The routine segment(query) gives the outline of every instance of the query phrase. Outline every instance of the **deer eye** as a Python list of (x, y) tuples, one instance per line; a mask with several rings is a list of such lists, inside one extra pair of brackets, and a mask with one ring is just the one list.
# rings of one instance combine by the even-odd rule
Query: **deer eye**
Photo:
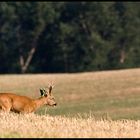
[(47, 94), (44, 94), (45, 97), (47, 97)]

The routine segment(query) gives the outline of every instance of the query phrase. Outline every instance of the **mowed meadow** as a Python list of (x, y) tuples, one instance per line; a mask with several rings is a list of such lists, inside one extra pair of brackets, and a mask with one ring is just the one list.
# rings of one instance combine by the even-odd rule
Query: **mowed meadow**
[(53, 95), (54, 95), (58, 105), (54, 107), (45, 106), (41, 108), (33, 114), (27, 114), (25, 115), (13, 113), (0, 113), (0, 137), (39, 137), (37, 138), (46, 137), (70, 137), (74, 138), (79, 137), (99, 137), (140, 137), (140, 80), (140, 69), (127, 69), (125, 70), (104, 71), (100, 72), (90, 72), (70, 74), (41, 74), (7, 75), (0, 75), (0, 92), (10, 92), (15, 93), (19, 95), (24, 95), (28, 96), (32, 98), (38, 98), (40, 95), (39, 88), (43, 87), (47, 87), (48, 83), (54, 83)]

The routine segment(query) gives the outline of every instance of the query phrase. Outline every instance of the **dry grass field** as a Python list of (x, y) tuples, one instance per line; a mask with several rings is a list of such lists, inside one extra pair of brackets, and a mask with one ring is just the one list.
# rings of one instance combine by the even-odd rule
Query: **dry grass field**
[(126, 69), (128, 70), (107, 71), (97, 72), (93, 72), (70, 74), (37, 74), (15, 75), (0, 75), (0, 92), (13, 92), (17, 94), (24, 95), (34, 98), (40, 97), (39, 88), (47, 86), (51, 82), (53, 82), (55, 86), (53, 90), (54, 95), (58, 104), (58, 106), (54, 108), (52, 107), (43, 107), (33, 114), (21, 115), (13, 113), (0, 113), (0, 137), (57, 137), (113, 137), (140, 137), (140, 114), (140, 69)]
[(70, 118), (58, 116), (54, 116), (54, 117), (47, 115), (41, 115), (34, 114), (20, 115), (12, 113), (6, 114), (8, 113), (4, 113), (0, 114), (0, 137), (3, 138), (55, 138), (131, 138), (135, 137), (136, 138), (140, 137), (140, 121), (128, 120), (119, 120), (115, 121), (109, 120), (95, 120), (95, 118), (90, 116), (89, 117), (88, 119), (79, 118), (79, 117)]

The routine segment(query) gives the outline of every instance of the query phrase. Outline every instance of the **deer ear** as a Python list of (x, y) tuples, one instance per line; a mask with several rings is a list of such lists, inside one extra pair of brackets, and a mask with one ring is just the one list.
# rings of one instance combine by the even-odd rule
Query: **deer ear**
[(42, 97), (44, 95), (43, 90), (44, 89), (40, 89), (40, 93)]
[(51, 84), (50, 82), (47, 88), (48, 88), (48, 94), (51, 95), (51, 92), (54, 86), (54, 85), (51, 81)]
[(49, 90), (48, 92), (51, 96), (51, 92), (54, 86), (50, 85), (52, 86), (49, 86)]
[(43, 96), (47, 95), (46, 92), (46, 90), (41, 88), (40, 91), (41, 96)]

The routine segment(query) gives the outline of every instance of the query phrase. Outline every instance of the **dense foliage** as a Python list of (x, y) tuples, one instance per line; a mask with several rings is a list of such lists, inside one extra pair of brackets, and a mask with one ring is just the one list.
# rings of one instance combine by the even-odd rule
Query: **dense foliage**
[(92, 71), (99, 70), (118, 69), (125, 68), (140, 67), (140, 28), (140, 2), (0, 2), (0, 69), (0, 73), (43, 73), (47, 72), (51, 73), (56, 72), (73, 72)]

